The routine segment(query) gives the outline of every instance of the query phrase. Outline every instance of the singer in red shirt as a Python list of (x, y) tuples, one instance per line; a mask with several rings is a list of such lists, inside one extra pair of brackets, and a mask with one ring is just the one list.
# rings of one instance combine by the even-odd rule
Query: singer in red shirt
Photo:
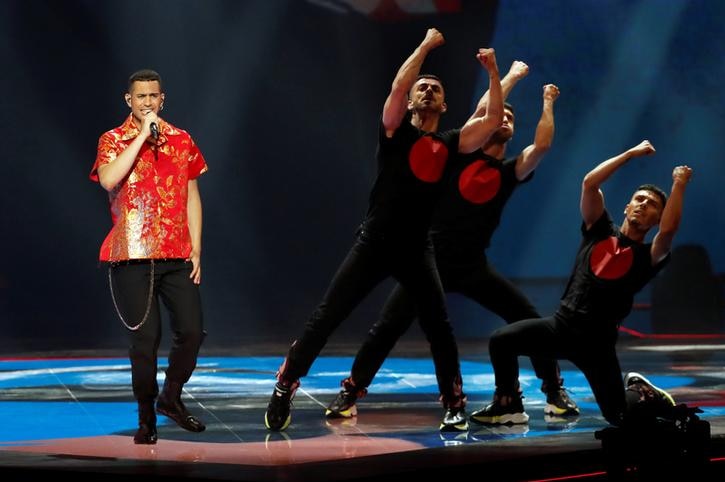
[[(201, 262), (202, 205), (197, 182), (197, 177), (208, 170), (205, 159), (189, 134), (158, 117), (165, 100), (160, 75), (152, 70), (142, 70), (130, 75), (125, 101), (132, 112), (122, 125), (103, 134), (99, 140), (96, 160), (89, 177), (108, 191), (112, 226), (101, 247), (100, 260), (109, 263), (109, 282), (113, 303), (119, 318), (128, 330), (133, 392), (138, 404), (139, 428), (134, 437), (136, 444), (153, 444), (157, 442), (156, 413), (168, 416), (184, 429), (195, 432), (202, 432), (206, 428), (199, 419), (189, 413), (181, 400), (182, 387), (192, 375), (204, 334), (199, 285), (201, 281)], [(157, 352), (161, 337), (160, 298), (169, 311), (173, 336), (164, 386), (160, 394), (157, 382)]]

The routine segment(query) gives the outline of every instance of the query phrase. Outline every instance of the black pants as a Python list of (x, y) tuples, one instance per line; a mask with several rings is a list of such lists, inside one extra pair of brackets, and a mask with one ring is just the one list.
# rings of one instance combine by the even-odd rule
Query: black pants
[(306, 374), (327, 341), (329, 336), (362, 300), (381, 282), (390, 276), (394, 277), (406, 290), (421, 314), (420, 319), (431, 344), (439, 387), (444, 405), (457, 405), (463, 398), (457, 347), (447, 315), (443, 290), (436, 266), (431, 243), (406, 244), (377, 239), (372, 239), (361, 233), (333, 278), (323, 299), (307, 322), (301, 337), (296, 340), (290, 348), (285, 363), (280, 370), (279, 379), (287, 383), (293, 383)]
[[(474, 256), (450, 258), (438, 252), (436, 260), (443, 286), (445, 291), (460, 293), (504, 319), (508, 324), (527, 318), (537, 318), (539, 315), (526, 297), (515, 285), (495, 271), (488, 263), (484, 254)], [(418, 311), (415, 305), (402, 286), (398, 285), (394, 289), (385, 304), (380, 320), (373, 325), (353, 364), (351, 375), (354, 385), (363, 388), (368, 387), (397, 341), (410, 326), (418, 315)], [(543, 380), (542, 391), (555, 390), (561, 386), (560, 370), (556, 360), (534, 358), (532, 364), (538, 377)], [(432, 336), (423, 326), (424, 332), (430, 342)], [(434, 356), (434, 360), (439, 359), (444, 355)], [(435, 351), (434, 344), (430, 347)]]
[(513, 395), (518, 389), (519, 367), (517, 357), (521, 355), (527, 356), (569, 360), (579, 368), (588, 380), (598, 405), (604, 417), (608, 422), (616, 425), (620, 423), (626, 407), (624, 386), (620, 366), (616, 352), (617, 328), (616, 323), (610, 322), (605, 324), (594, 320), (564, 315), (558, 311), (553, 317), (524, 320), (505, 326), (495, 331), (489, 341), (489, 352), (495, 375), (496, 388), (502, 395)]
[[(172, 334), (172, 343), (168, 359), (167, 379), (182, 384), (188, 381), (196, 365), (198, 353), (204, 336), (199, 288), (189, 277), (193, 265), (183, 260), (154, 261), (153, 293), (148, 316), (141, 328), (135, 331), (129, 331), (129, 355), (131, 364), (133, 392), (136, 399), (142, 401), (155, 399), (159, 391), (157, 381), (157, 353), (161, 338), (161, 322), (159, 297), (169, 311)], [(121, 263), (111, 265), (112, 290), (119, 310), (127, 324), (134, 326), (142, 320), (147, 308), (152, 267), (150, 263), (127, 264)]]

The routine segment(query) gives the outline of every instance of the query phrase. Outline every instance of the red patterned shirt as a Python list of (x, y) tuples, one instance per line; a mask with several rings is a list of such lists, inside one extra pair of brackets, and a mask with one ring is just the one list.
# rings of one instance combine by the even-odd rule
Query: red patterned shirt
[[(134, 259), (187, 258), (192, 249), (187, 217), (187, 197), (188, 181), (195, 179), (208, 169), (203, 155), (187, 132), (159, 119), (159, 131), (158, 146), (145, 142), (138, 155), (131, 171), (109, 194), (110, 209), (113, 226), (101, 246), (100, 261), (114, 261)], [(99, 140), (97, 158), (90, 174), (92, 180), (98, 182), (98, 168), (115, 160), (140, 133), (130, 114), (122, 125), (103, 134)]]

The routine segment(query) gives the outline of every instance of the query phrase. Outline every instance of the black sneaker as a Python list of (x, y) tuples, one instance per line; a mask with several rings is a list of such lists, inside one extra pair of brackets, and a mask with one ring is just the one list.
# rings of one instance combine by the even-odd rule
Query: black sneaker
[(457, 408), (448, 408), (438, 429), (442, 432), (462, 432), (467, 431), (469, 427), (464, 406)]
[(501, 396), (495, 392), (493, 402), (482, 409), (472, 413), (470, 419), (474, 422), (481, 424), (499, 425), (500, 424), (523, 424), (528, 422), (529, 417), (525, 412), (523, 407), (522, 396), (518, 395), (512, 397), (508, 396)]
[(324, 415), (328, 418), (351, 418), (357, 415), (356, 401), (358, 397), (354, 391), (349, 391), (344, 388), (337, 394), (335, 399), (329, 404)]
[(294, 383), (291, 387), (286, 387), (278, 382), (275, 386), (274, 391), (272, 395), (265, 414), (265, 425), (269, 430), (278, 431), (286, 429), (289, 425), (291, 421), (291, 403), (297, 388), (299, 386), (299, 382)]
[(544, 408), (545, 415), (557, 417), (562, 417), (577, 416), (580, 412), (576, 404), (568, 395), (566, 391), (562, 386), (561, 388), (547, 394), (545, 410)]
[(641, 402), (648, 402), (667, 407), (674, 407), (676, 404), (672, 396), (667, 392), (657, 387), (642, 375), (636, 372), (631, 372), (626, 374), (624, 381), (625, 386), (628, 391), (634, 390), (639, 393), (639, 398)]

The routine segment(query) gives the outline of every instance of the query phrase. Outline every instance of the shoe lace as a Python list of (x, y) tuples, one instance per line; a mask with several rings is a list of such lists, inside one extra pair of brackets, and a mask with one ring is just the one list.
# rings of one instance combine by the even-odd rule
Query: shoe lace
[(289, 387), (278, 384), (275, 387), (274, 397), (272, 398), (273, 402), (276, 406), (283, 406), (285, 405), (292, 406), (292, 400), (299, 384), (300, 383), (296, 383)]
[(637, 380), (631, 382), (628, 389), (637, 391), (640, 396), (640, 400), (647, 401), (655, 401), (663, 398), (660, 394), (649, 385), (637, 379)]
[(356, 401), (357, 399), (362, 398), (367, 394), (367, 388), (358, 388), (352, 379), (353, 378), (349, 377), (341, 381), (342, 390), (339, 395), (346, 393), (346, 400), (353, 396), (352, 402)]

